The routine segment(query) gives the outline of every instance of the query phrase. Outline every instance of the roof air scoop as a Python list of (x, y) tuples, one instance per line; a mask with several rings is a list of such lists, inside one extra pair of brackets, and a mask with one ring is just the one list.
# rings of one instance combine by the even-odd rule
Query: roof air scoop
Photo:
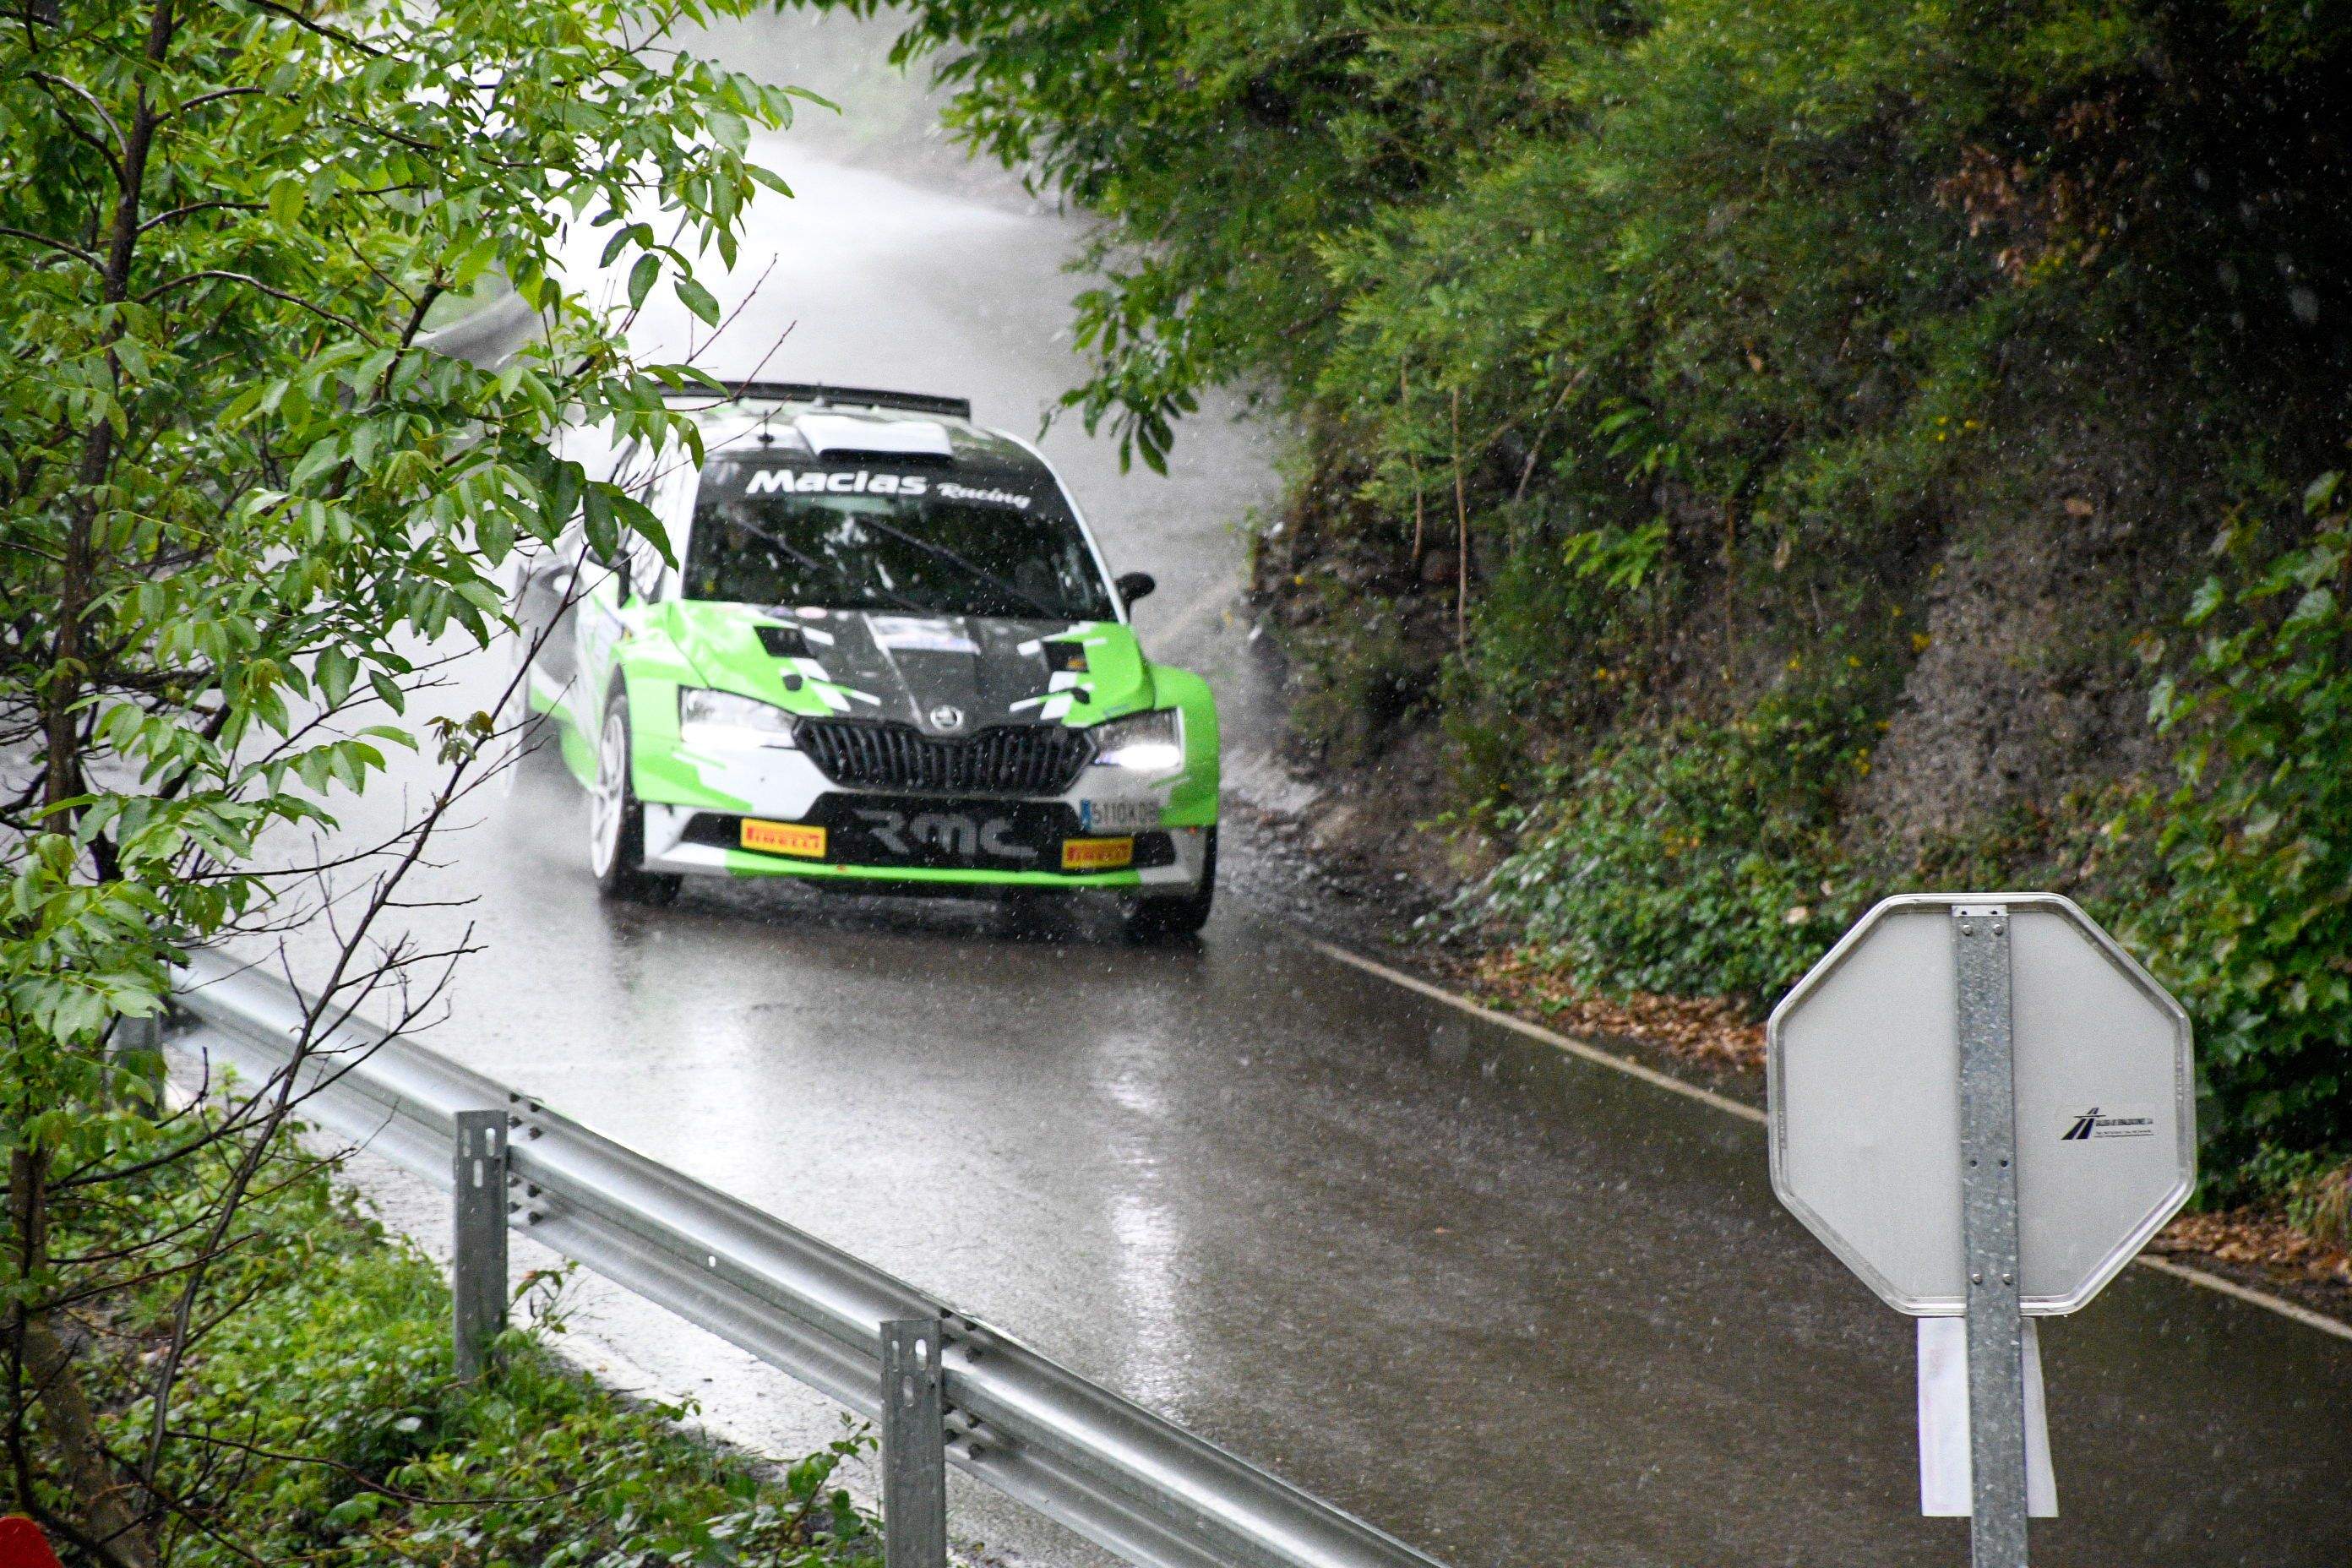
[(930, 420), (880, 420), (839, 414), (803, 413), (792, 422), (817, 458), (844, 455), (951, 458), (954, 453), (945, 426)]

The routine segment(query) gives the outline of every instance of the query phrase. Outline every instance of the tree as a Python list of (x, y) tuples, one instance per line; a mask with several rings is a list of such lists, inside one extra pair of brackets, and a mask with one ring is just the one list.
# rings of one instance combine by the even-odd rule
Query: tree
[[(592, 310), (557, 274), (558, 246), (581, 226), (606, 234), (604, 265), (627, 264), (631, 311), (664, 279), (707, 322), (719, 312), (691, 263), (711, 243), (730, 260), (748, 196), (775, 178), (746, 161), (749, 130), (788, 121), (789, 95), (667, 46), (673, 25), (750, 11), (752, 0), (463, 0), (360, 7), (282, 0), (11, 0), (0, 11), (0, 1121), (10, 1168), (0, 1283), (0, 1491), (90, 1562), (136, 1568), (166, 1560), (175, 1531), (205, 1528), (207, 1500), (172, 1483), (173, 1383), (206, 1321), (208, 1268), (238, 1237), (237, 1214), (299, 1100), (291, 1076), (177, 1114), (143, 1102), (109, 1044), (163, 1004), (175, 952), (338, 910), (341, 953), (305, 1023), (306, 1041), (375, 995), (413, 1017), (434, 994), (404, 989), (409, 967), (456, 955), (415, 952), (385, 927), (396, 888), (450, 806), (499, 760), (503, 734), (489, 715), (421, 724), (406, 704), (449, 647), (482, 646), (509, 628), (493, 573), (520, 542), (551, 540), (575, 516), (605, 554), (625, 532), (663, 541), (649, 511), (559, 452), (558, 432), (575, 419), (663, 447), (695, 439), (664, 399), (698, 373), (633, 360), (619, 320)], [(264, 835), (330, 823), (335, 797), (382, 773), (389, 746), (426, 747), (444, 769), (410, 826), (327, 893), (320, 864), (262, 866)], [(135, 1447), (108, 1444), (84, 1384), (90, 1341), (135, 1289), (166, 1293)], [(208, 1198), (200, 1224), (155, 1225), (104, 1256), (58, 1257), (48, 1238), (79, 1213), (132, 1202), (140, 1181), (200, 1155)], [(434, 352), (432, 331), (469, 306), (495, 300), (532, 329), (514, 353), (488, 365)]]

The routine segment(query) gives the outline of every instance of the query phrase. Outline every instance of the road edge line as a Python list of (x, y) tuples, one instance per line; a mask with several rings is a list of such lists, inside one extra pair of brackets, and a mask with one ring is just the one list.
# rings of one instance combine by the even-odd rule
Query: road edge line
[(1309, 934), (1307, 944), (1323, 955), (1490, 1022), (1546, 1043), (1565, 1053), (1627, 1075), (1761, 1126), (1769, 1121), (1765, 1111), (1645, 1065), (1533, 1023), (1491, 1009), (1444, 988)]
[[(1759, 1125), (1769, 1123), (1764, 1111), (1613, 1052), (1486, 1006), (1449, 990), (1302, 931), (1308, 946), (1324, 956), (1500, 1026), (1552, 1046), (1565, 1054), (1619, 1072)], [(2278, 1296), (2167, 1258), (2142, 1252), (2132, 1262), (2185, 1282), (2268, 1310), (2317, 1331), (2352, 1342), (2352, 1327)]]
[(2291, 1301), (2208, 1271), (2162, 1257), (2144, 1253), (2135, 1257), (2133, 1262), (2189, 1283), (2265, 1309), (2310, 1328), (2352, 1342), (2352, 1327)]

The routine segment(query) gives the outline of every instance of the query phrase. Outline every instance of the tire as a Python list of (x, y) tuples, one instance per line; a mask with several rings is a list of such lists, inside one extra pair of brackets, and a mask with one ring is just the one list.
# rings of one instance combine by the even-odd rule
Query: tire
[(677, 892), (682, 879), (677, 875), (646, 872), (642, 868), (644, 824), (642, 803), (635, 796), (630, 762), (631, 740), (625, 694), (617, 689), (608, 700), (597, 741), (597, 776), (590, 793), (589, 863), (601, 896), (611, 900), (656, 905), (668, 903)]
[(1139, 898), (1129, 906), (1125, 920), (1125, 933), (1130, 941), (1148, 942), (1195, 935), (1203, 928), (1212, 911), (1217, 867), (1217, 828), (1213, 825), (1207, 831), (1202, 878), (1195, 891), (1179, 895)]

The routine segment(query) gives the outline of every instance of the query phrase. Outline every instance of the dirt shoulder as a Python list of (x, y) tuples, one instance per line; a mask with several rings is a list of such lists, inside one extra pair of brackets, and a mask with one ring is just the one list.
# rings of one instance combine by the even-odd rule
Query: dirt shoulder
[[(1502, 1013), (1612, 1048), (1712, 1090), (1759, 1107), (1765, 1102), (1763, 1027), (1726, 999), (1640, 995), (1616, 1000), (1574, 991), (1519, 952), (1451, 937), (1442, 914), (1453, 890), (1431, 880), (1425, 834), (1348, 800), (1344, 791), (1295, 781), (1276, 805), (1245, 797), (1228, 803), (1226, 830), (1244, 852), (1232, 858), (1246, 896), (1306, 928)], [(2352, 1254), (2317, 1240), (2273, 1214), (2239, 1210), (2182, 1215), (2151, 1242), (2147, 1251), (2235, 1283), (2270, 1293), (2336, 1321), (2352, 1326)]]

